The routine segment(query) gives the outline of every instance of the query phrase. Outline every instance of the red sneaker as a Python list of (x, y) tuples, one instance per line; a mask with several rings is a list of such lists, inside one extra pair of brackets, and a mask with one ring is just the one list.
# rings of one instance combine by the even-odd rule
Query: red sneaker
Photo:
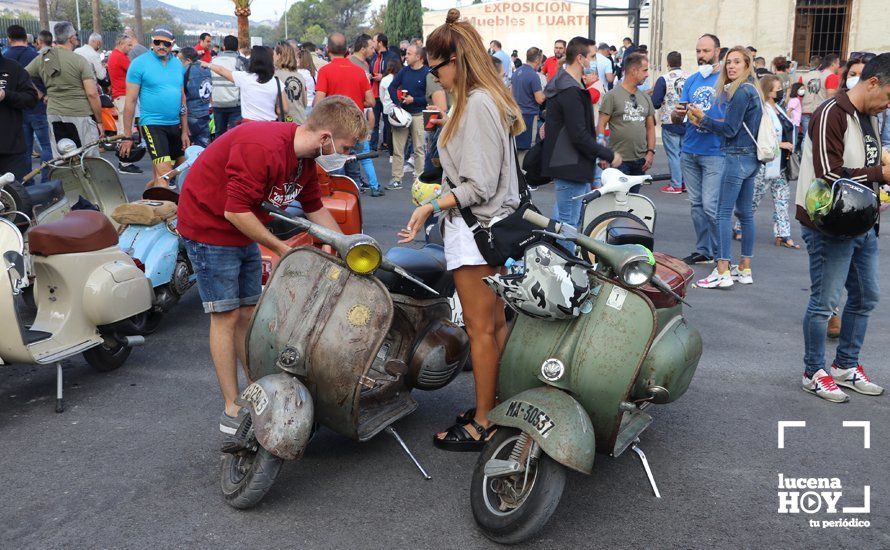
[(661, 187), (660, 190), (661, 192), (669, 194), (680, 194), (683, 192), (683, 188), (678, 188), (669, 184)]

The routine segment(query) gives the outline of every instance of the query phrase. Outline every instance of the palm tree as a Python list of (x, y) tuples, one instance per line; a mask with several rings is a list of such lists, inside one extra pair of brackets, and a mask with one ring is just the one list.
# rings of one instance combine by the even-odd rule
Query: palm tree
[(92, 32), (97, 33), (102, 33), (101, 25), (101, 21), (99, 7), (99, 0), (92, 0)]
[(138, 43), (141, 43), (144, 38), (143, 23), (143, 16), (142, 11), (141, 0), (134, 0), (133, 5), (135, 21), (135, 38)]
[(39, 22), (41, 30), (49, 30), (49, 12), (47, 4), (48, 0), (38, 0), (39, 16)]
[(251, 13), (250, 6), (253, 0), (232, 0), (235, 6), (234, 12), (237, 18), (239, 48), (250, 47), (249, 22), (248, 19)]

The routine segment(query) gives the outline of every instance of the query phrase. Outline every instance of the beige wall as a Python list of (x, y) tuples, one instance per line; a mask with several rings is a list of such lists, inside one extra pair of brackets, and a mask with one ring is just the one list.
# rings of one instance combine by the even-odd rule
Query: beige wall
[[(693, 70), (696, 64), (694, 48), (697, 38), (705, 33), (713, 33), (719, 37), (723, 46), (752, 45), (758, 49), (758, 55), (769, 61), (778, 55), (791, 56), (796, 1), (792, 0), (694, 0), (652, 0), (651, 26), (652, 30), (651, 60), (655, 69), (662, 72), (665, 68), (665, 59), (668, 52), (676, 50), (682, 54), (684, 69)], [(864, 51), (881, 52), (890, 51), (890, 34), (888, 30), (890, 3), (886, 0), (852, 0), (848, 51)]]
[[(588, 2), (505, 0), (465, 6), (459, 9), (463, 17), (469, 19), (480, 33), (486, 47), (491, 40), (496, 39), (502, 43), (504, 50), (508, 53), (515, 49), (520, 52), (520, 57), (524, 59), (524, 53), (529, 47), (536, 46), (542, 48), (547, 55), (551, 55), (553, 42), (558, 39), (568, 40), (575, 36), (588, 36)], [(619, 47), (624, 36), (632, 36), (632, 30), (628, 28), (626, 17), (610, 17), (597, 19), (596, 41), (604, 41)], [(423, 31), (425, 37), (445, 21), (447, 10), (425, 12)], [(641, 29), (641, 43), (648, 44), (648, 29)]]

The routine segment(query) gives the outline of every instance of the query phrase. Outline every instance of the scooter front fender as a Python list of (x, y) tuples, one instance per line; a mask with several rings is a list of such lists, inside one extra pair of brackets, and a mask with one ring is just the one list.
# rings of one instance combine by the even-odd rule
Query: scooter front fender
[(541, 447), (544, 452), (558, 462), (570, 468), (589, 475), (592, 470), (596, 447), (595, 432), (590, 418), (581, 405), (566, 392), (552, 387), (538, 387), (519, 393), (489, 412), (488, 418), (497, 425), (517, 428), (530, 435)]
[(263, 377), (247, 387), (235, 403), (249, 409), (256, 438), (260, 445), (275, 456), (288, 460), (299, 458), (307, 446), (314, 420), (313, 400), (307, 388), (295, 377), (288, 373), (279, 373)]

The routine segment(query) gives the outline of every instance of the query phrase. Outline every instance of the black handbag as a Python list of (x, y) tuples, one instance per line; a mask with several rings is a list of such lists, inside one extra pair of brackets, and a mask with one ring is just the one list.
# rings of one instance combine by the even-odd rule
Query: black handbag
[[(472, 232), (477, 246), (482, 256), (490, 266), (502, 266), (511, 258), (515, 260), (521, 259), (526, 248), (530, 245), (540, 240), (540, 236), (532, 231), (540, 228), (524, 220), (523, 215), (526, 210), (540, 211), (531, 203), (530, 194), (523, 172), (519, 169), (518, 157), (513, 141), (513, 150), (519, 186), (520, 203), (516, 211), (486, 227), (482, 225), (468, 207), (460, 208), (459, 211), (463, 219)], [(455, 185), (446, 177), (447, 184), (454, 190)]]
[(528, 150), (521, 166), (525, 172), (526, 182), (536, 187), (553, 182), (551, 177), (542, 175), (543, 165), (543, 148), (544, 140), (540, 140)]

